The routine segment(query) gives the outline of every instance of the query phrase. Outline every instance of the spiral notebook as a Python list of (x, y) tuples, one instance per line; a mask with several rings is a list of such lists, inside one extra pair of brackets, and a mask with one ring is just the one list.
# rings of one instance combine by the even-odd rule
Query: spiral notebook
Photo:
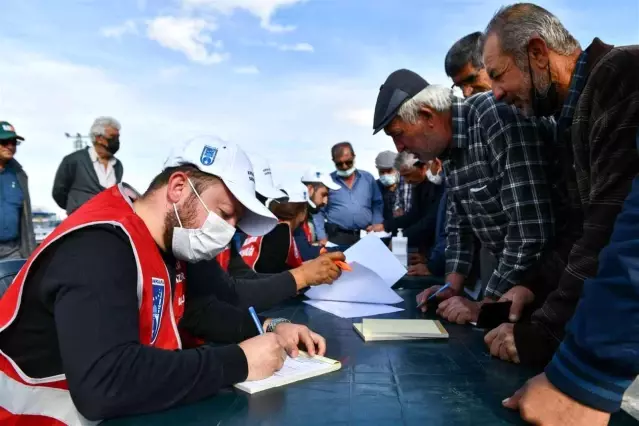
[(281, 370), (275, 372), (273, 376), (262, 380), (254, 381), (248, 381), (236, 384), (235, 387), (250, 394), (261, 392), (270, 389), (287, 385), (293, 383), (329, 373), (341, 369), (341, 362), (320, 356), (309, 357), (305, 352), (300, 351), (298, 358), (293, 358), (287, 357)]

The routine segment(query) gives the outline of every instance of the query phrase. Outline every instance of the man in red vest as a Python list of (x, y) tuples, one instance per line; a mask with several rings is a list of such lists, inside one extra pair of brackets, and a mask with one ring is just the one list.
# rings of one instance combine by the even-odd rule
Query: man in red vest
[[(133, 202), (118, 184), (99, 194), (70, 215), (33, 253), (0, 301), (0, 424), (88, 424), (102, 419), (148, 413), (203, 399), (234, 383), (268, 377), (280, 368), (287, 354), (297, 356), (297, 344), (303, 343), (310, 354), (325, 353), (325, 340), (305, 327), (280, 319), (259, 318), (266, 333), (260, 336), (249, 313), (220, 301), (209, 291), (216, 283), (189, 276), (190, 264), (211, 259), (227, 246), (237, 226), (250, 235), (264, 235), (278, 222), (256, 198), (253, 171), (246, 154), (236, 145), (209, 136), (192, 139), (168, 159), (164, 171), (155, 178), (144, 195)], [(205, 346), (182, 350), (181, 331), (194, 337), (228, 346)]]

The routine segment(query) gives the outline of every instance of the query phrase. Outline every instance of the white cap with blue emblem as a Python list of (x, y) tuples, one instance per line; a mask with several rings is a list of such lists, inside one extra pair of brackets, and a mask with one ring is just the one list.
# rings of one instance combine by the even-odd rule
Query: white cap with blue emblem
[(264, 158), (251, 152), (249, 155), (251, 163), (252, 163), (255, 176), (256, 192), (268, 199), (281, 199), (287, 197), (284, 193), (275, 187), (273, 180), (270, 163)]
[(278, 189), (284, 192), (288, 197), (288, 203), (308, 203), (312, 208), (317, 206), (312, 202), (308, 193), (306, 186), (299, 182), (291, 182), (284, 185), (279, 185)]
[(308, 169), (302, 177), (301, 180), (302, 183), (320, 183), (324, 185), (331, 190), (339, 190), (340, 186), (334, 182), (330, 175), (323, 173), (317, 169), (313, 168), (312, 169)]
[(237, 226), (250, 236), (259, 236), (264, 235), (271, 231), (277, 223), (277, 219), (256, 197), (255, 179), (252, 164), (246, 154), (237, 144), (225, 141), (215, 136), (198, 136), (188, 141), (173, 151), (165, 162), (164, 167), (174, 167), (191, 163), (201, 171), (216, 176), (221, 179), (232, 194), (247, 210)]

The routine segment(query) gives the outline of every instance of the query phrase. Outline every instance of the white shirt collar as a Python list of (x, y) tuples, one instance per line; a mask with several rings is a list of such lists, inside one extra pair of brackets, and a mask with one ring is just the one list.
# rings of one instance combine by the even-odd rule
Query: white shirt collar
[[(92, 162), (94, 163), (98, 162), (99, 158), (95, 147), (93, 145), (89, 147), (89, 154)], [(111, 157), (109, 160), (108, 164), (113, 166), (118, 161), (114, 158), (116, 157)]]

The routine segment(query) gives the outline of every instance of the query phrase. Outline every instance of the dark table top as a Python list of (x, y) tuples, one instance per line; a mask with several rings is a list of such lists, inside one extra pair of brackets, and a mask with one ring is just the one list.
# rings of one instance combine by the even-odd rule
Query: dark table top
[[(264, 425), (309, 425), (355, 426), (360, 425), (460, 425), (491, 426), (524, 424), (516, 413), (503, 408), (500, 403), (537, 372), (492, 358), (486, 351), (481, 330), (442, 322), (451, 337), (443, 341), (427, 341), (365, 342), (352, 330), (353, 319), (341, 319), (295, 300), (292, 300), (278, 309), (267, 312), (270, 317), (286, 317), (297, 323), (306, 324), (327, 338), (327, 356), (342, 361), (342, 370), (333, 373), (253, 395), (229, 389), (208, 400), (160, 413), (106, 422), (111, 425)], [(417, 290), (399, 290), (399, 294), (406, 299), (403, 312), (380, 316), (391, 318), (420, 318), (414, 303)], [(624, 413), (613, 415), (612, 426), (637, 425), (636, 421)]]

